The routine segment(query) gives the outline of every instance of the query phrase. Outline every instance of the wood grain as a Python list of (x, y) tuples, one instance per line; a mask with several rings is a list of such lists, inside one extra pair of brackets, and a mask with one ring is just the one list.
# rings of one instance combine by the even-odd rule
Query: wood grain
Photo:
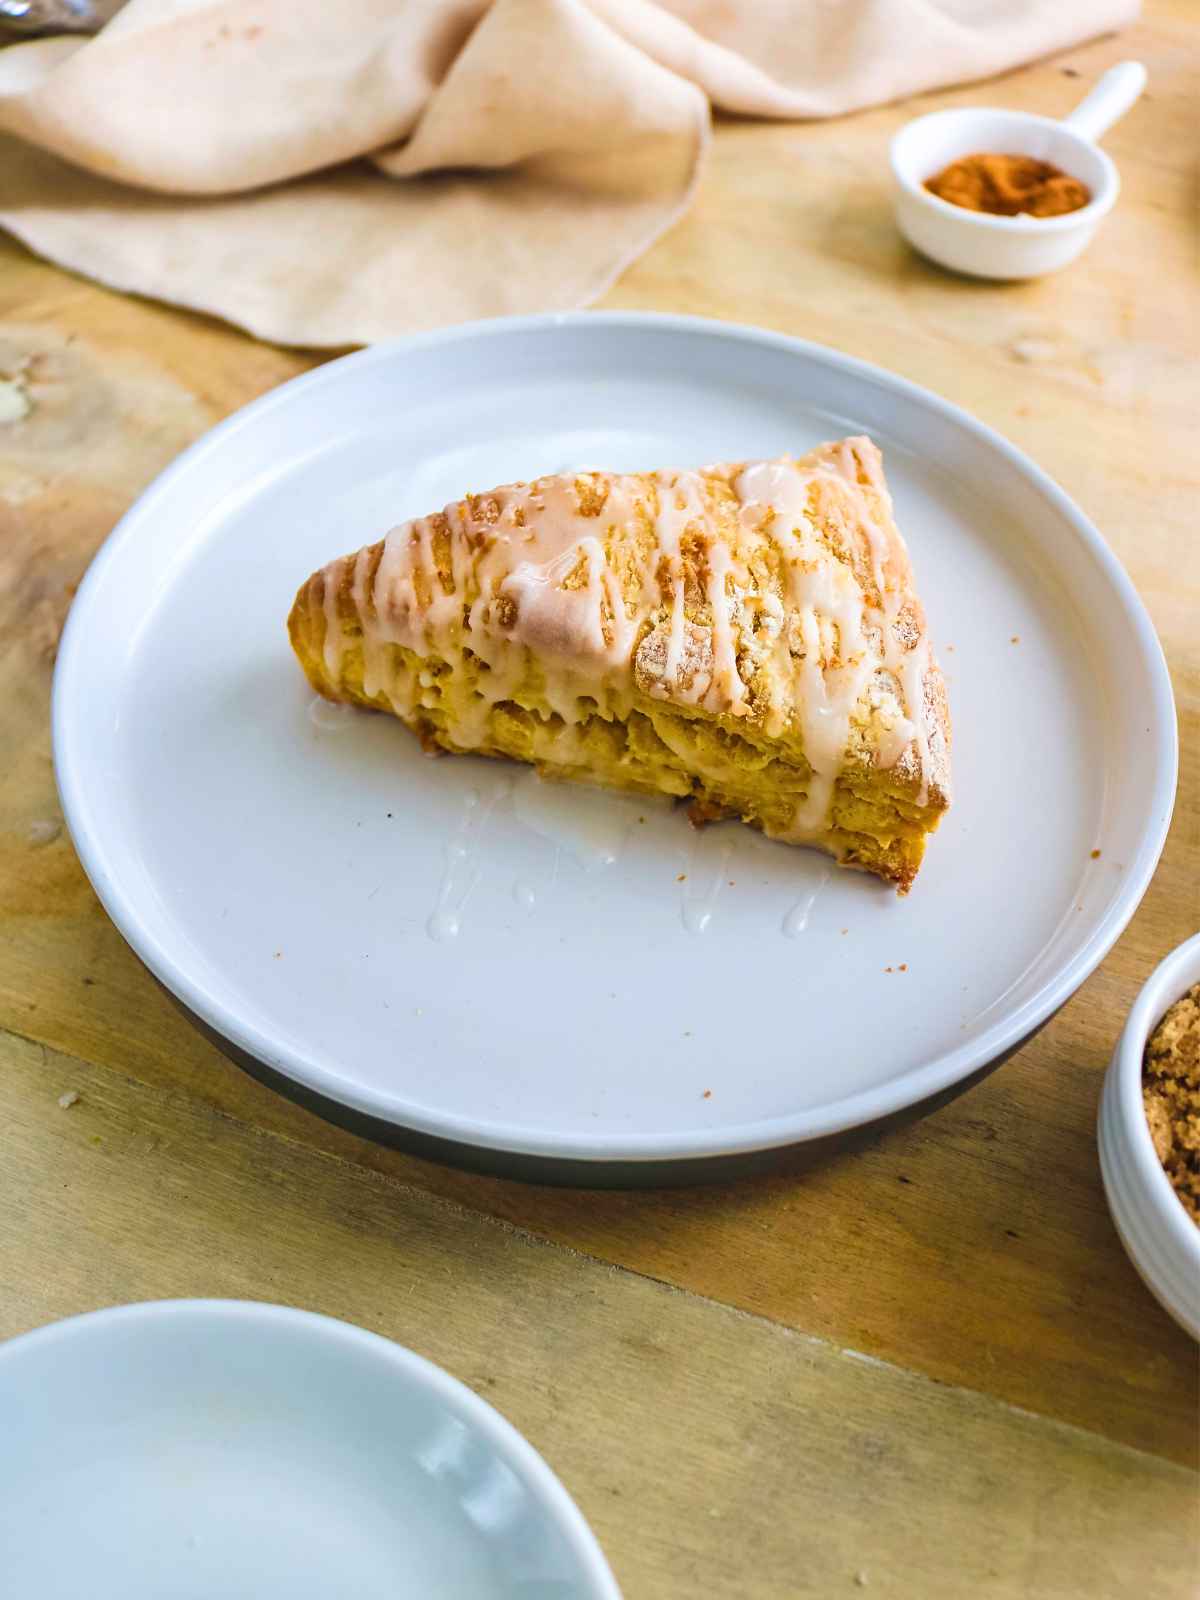
[[(960, 402), (1030, 452), (1092, 515), (1134, 577), (1163, 639), (1179, 703), (1182, 764), (1176, 819), (1151, 892), (1111, 956), (1044, 1033), (992, 1079), (925, 1122), (811, 1172), (710, 1190), (622, 1195), (541, 1190), (442, 1170), (329, 1129), (245, 1079), (193, 1033), (154, 987), (100, 910), (60, 826), (46, 721), (53, 652), (74, 585), (116, 518), (160, 467), (220, 416), (312, 363), (202, 318), (106, 293), (0, 242), (0, 376), (23, 371), (31, 414), (0, 427), (0, 1018), (6, 1138), (0, 1185), (0, 1333), (109, 1299), (168, 1293), (236, 1292), (312, 1305), (394, 1332), (476, 1382), (503, 1375), (498, 1399), (576, 1488), (632, 1594), (751, 1593), (743, 1563), (754, 1553), (756, 1594), (836, 1593), (862, 1564), (883, 1593), (1106, 1594), (1163, 1537), (1158, 1593), (1184, 1594), (1179, 1477), (1152, 1457), (1193, 1464), (1197, 1450), (1196, 1350), (1141, 1287), (1107, 1219), (1093, 1128), (1103, 1070), (1131, 999), (1153, 965), (1200, 924), (1200, 565), (1194, 540), (1199, 305), (1194, 220), (1199, 32), (1188, 0), (1154, 0), (1139, 28), (989, 84), (823, 126), (721, 125), (696, 207), (615, 289), (606, 303), (699, 312), (778, 327), (876, 361)], [(1132, 55), (1149, 65), (1150, 94), (1107, 139), (1125, 182), (1121, 203), (1084, 261), (1061, 276), (1026, 285), (980, 285), (942, 272), (908, 253), (889, 220), (884, 161), (888, 137), (906, 116), (937, 104), (1002, 103), (1061, 114), (1105, 65)], [(880, 1468), (830, 1428), (837, 1415), (878, 1442)], [(82, 1087), (84, 1115), (58, 1113), (55, 1096)], [(846, 1365), (842, 1346), (892, 1365)], [(1005, 1401), (1058, 1422), (1014, 1416)]]
[[(172, 1091), (151, 1088), (28, 1043), (0, 1039), (0, 1118), (12, 1134), (20, 1207), (0, 1210), (0, 1335), (105, 1303), (189, 1295), (267, 1298), (337, 1315), (398, 1339), (462, 1377), (520, 1427), (562, 1476), (609, 1553), (626, 1594), (708, 1597), (856, 1593), (860, 1574), (872, 1594), (928, 1597), (1087, 1595), (1090, 1599), (1182, 1596), (1196, 1571), (1190, 1528), (1193, 1474), (1100, 1439), (866, 1359), (567, 1251), (296, 1143), (260, 1133)], [(18, 1260), (38, 1268), (16, 1283), (9, 1273)], [(56, 1099), (67, 1086), (81, 1097), (68, 1111)]]

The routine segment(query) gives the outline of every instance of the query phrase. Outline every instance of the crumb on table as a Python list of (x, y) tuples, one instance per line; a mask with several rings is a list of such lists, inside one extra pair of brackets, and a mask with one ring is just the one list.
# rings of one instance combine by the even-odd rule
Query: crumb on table
[(57, 1103), (60, 1108), (66, 1110), (79, 1103), (81, 1097), (78, 1092), (73, 1090), (62, 1093), (58, 1098)]
[(1143, 1066), (1143, 1104), (1155, 1150), (1167, 1176), (1193, 1221), (1200, 1225), (1200, 984), (1196, 984), (1167, 1011), (1147, 1044)]

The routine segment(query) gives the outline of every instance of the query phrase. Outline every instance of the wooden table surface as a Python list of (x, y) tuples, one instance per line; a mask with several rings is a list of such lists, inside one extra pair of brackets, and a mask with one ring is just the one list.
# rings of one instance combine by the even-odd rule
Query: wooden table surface
[[(1179, 706), (1184, 763), (1174, 824), (1154, 885), (1116, 950), (1048, 1028), (996, 1075), (933, 1117), (815, 1170), (717, 1188), (651, 1193), (558, 1192), (444, 1170), (329, 1128), (245, 1078), (190, 1029), (146, 975), (101, 911), (60, 825), (46, 715), (56, 641), (73, 589), (102, 538), (153, 474), (218, 418), (317, 359), (264, 346), (218, 323), (99, 290), (0, 241), (0, 374), (28, 359), (29, 416), (0, 423), (0, 1120), (0, 1337), (97, 1305), (167, 1296), (248, 1296), (315, 1308), (383, 1332), (435, 1359), (493, 1401), (550, 1460), (593, 1524), (629, 1597), (874, 1593), (899, 1596), (1185, 1596), (1197, 1592), (1197, 1350), (1141, 1286), (1112, 1229), (1101, 1190), (1094, 1127), (1102, 1074), (1130, 1001), (1157, 960), (1200, 926), (1200, 555), (1196, 544), (1198, 20), (1189, 0), (1153, 0), (1137, 28), (988, 84), (826, 125), (723, 125), (693, 212), (623, 277), (604, 303), (726, 316), (800, 334), (880, 363), (962, 404), (1031, 453), (1093, 517), (1136, 580), (1167, 649)], [(1150, 92), (1106, 142), (1123, 172), (1124, 197), (1088, 257), (1056, 279), (992, 286), (953, 278), (911, 255), (890, 222), (884, 163), (887, 138), (905, 117), (934, 106), (1001, 102), (1059, 115), (1108, 64), (1133, 55), (1149, 66)]]

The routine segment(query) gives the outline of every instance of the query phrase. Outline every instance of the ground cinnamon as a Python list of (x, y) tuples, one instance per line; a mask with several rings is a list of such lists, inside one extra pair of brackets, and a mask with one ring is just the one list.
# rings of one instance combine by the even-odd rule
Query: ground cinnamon
[(1088, 187), (1050, 163), (1019, 154), (971, 154), (953, 162), (923, 185), (943, 200), (970, 210), (1010, 216), (1025, 214), (1037, 217), (1048, 217), (1067, 213), (1085, 206), (1092, 199)]

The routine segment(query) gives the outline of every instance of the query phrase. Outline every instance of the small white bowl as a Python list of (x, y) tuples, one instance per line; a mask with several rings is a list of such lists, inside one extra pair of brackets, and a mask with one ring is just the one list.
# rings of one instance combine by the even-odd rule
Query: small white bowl
[[(897, 222), (902, 233), (917, 250), (945, 266), (975, 276), (993, 279), (1027, 279), (1060, 269), (1081, 254), (1116, 201), (1120, 186), (1117, 171), (1109, 157), (1093, 142), (1135, 102), (1146, 82), (1145, 67), (1128, 61), (1108, 71), (1076, 110), (1062, 122), (1025, 112), (970, 108), (937, 111), (909, 122), (894, 137), (890, 152)], [(1049, 162), (1085, 183), (1093, 199), (1079, 210), (1054, 217), (1002, 216), (973, 211), (944, 201), (924, 187), (925, 182), (953, 161), (974, 153), (1021, 154)]]
[(294, 1600), (515, 1600), (537, 1593), (573, 1600), (620, 1600), (618, 1589), (582, 1516), (540, 1456), (496, 1411), (441, 1369), (386, 1339), (324, 1316), (253, 1302), (192, 1300), (125, 1306), (62, 1321), (0, 1345), (0, 1544), (3, 1594), (100, 1600), (249, 1600), (272, 1595)]
[(1173, 951), (1153, 972), (1134, 1003), (1106, 1076), (1098, 1122), (1100, 1164), (1109, 1207), (1119, 1236), (1141, 1277), (1166, 1310), (1195, 1338), (1200, 1340), (1200, 1231), (1177, 1197), (1158, 1159), (1145, 1116), (1142, 1092), (1142, 1064), (1147, 1040), (1170, 1006), (1200, 980), (1200, 933)]

